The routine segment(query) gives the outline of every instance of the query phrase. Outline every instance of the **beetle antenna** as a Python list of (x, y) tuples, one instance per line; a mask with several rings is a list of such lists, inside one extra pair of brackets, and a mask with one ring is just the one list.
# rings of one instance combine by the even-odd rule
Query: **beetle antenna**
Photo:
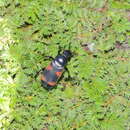
[(70, 51), (71, 49), (71, 41), (69, 44), (68, 50)]
[(58, 56), (61, 52), (61, 47), (62, 46), (58, 45)]

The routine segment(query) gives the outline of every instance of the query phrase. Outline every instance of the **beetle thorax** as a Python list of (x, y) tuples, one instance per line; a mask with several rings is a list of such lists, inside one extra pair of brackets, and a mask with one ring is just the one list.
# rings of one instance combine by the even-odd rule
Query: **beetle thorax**
[(57, 56), (53, 62), (52, 63), (53, 66), (59, 69), (65, 68), (64, 67), (66, 64), (66, 60), (64, 56)]

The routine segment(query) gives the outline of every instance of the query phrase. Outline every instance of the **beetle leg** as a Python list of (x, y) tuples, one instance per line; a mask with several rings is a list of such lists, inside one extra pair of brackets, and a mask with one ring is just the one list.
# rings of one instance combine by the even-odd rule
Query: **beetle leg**
[(46, 60), (50, 59), (53, 60), (55, 59), (51, 56), (44, 56), (45, 57), (45, 61)]
[(67, 80), (70, 80), (72, 78), (69, 71), (67, 67), (65, 67), (66, 72), (68, 73), (68, 76)]
[(36, 73), (34, 77), (36, 79), (40, 72), (41, 74), (42, 70), (43, 72), (45, 68), (43, 68), (37, 72)]

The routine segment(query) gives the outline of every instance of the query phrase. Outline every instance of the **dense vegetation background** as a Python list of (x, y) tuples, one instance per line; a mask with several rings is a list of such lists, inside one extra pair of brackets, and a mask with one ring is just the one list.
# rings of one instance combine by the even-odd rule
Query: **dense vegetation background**
[[(98, 130), (130, 130), (130, 90), (130, 19), (130, 0), (0, 0), (0, 129), (17, 130)], [(71, 43), (71, 51), (73, 51), (74, 55), (67, 66), (70, 72), (72, 79), (66, 82), (67, 73), (64, 73), (63, 79), (58, 83), (58, 87), (50, 92), (45, 91), (41, 86), (38, 76), (35, 80), (35, 73), (51, 62), (44, 57), (49, 56), (56, 56), (60, 46), (61, 51), (68, 48)], [(88, 49), (84, 49), (80, 44), (88, 44)]]

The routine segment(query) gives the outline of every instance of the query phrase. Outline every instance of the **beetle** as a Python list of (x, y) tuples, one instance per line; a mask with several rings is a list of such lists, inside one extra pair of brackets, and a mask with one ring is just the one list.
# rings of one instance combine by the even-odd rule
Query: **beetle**
[(40, 75), (40, 78), (42, 87), (46, 89), (47, 90), (51, 90), (56, 87), (58, 81), (61, 77), (65, 69), (67, 69), (66, 66), (68, 62), (72, 56), (72, 54), (70, 50), (64, 50), (62, 54), (58, 54), (46, 68), (44, 69), (43, 70)]

